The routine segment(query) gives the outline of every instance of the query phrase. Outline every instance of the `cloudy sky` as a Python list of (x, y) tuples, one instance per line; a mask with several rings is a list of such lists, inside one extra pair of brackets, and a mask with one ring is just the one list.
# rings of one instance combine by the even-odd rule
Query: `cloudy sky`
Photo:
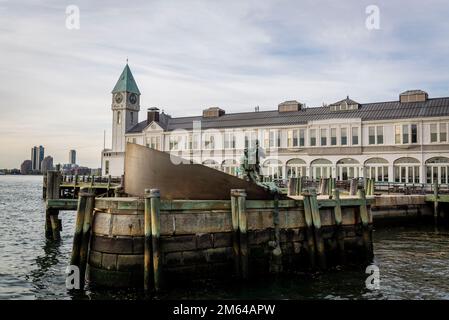
[[(142, 118), (147, 107), (160, 107), (173, 116), (195, 115), (208, 106), (220, 106), (228, 112), (251, 111), (258, 105), (263, 110), (275, 109), (279, 102), (289, 99), (297, 99), (311, 107), (334, 102), (348, 96), (362, 103), (367, 102), (397, 100), (399, 92), (416, 88), (425, 89), (431, 97), (449, 96), (449, 7), (446, 1), (343, 0), (339, 1), (212, 1), (165, 0), (155, 1), (0, 0), (0, 168), (19, 167), (22, 161), (29, 158), (31, 146), (43, 144), (56, 163), (67, 162), (69, 149), (77, 149), (80, 164), (99, 168), (104, 129), (107, 136), (106, 146), (110, 145), (111, 131), (111, 91), (128, 59), (141, 92)], [(70, 4), (80, 8), (80, 30), (66, 29), (66, 8)], [(371, 30), (366, 27), (368, 5), (377, 5), (380, 11), (380, 30)]]

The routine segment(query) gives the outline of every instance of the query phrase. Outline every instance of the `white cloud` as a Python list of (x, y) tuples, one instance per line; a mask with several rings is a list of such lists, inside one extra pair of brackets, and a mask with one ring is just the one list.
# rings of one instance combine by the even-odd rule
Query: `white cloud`
[(122, 69), (127, 56), (142, 94), (143, 107), (158, 106), (174, 116), (198, 114), (204, 107), (211, 105), (223, 106), (228, 112), (248, 111), (258, 104), (263, 109), (272, 109), (284, 99), (297, 99), (312, 106), (333, 102), (348, 95), (361, 102), (394, 100), (402, 89), (417, 88), (428, 90), (431, 96), (447, 95), (449, 46), (446, 40), (449, 34), (448, 5), (442, 0), (428, 1), (423, 11), (422, 1), (376, 1), (380, 8), (382, 30), (370, 31), (365, 28), (365, 8), (371, 1), (213, 1), (139, 1), (131, 3), (120, 1), (70, 1), (81, 9), (81, 30), (65, 29), (65, 4), (58, 1), (0, 1), (0, 137), (1, 149), (0, 167), (18, 167), (23, 159), (28, 158), (31, 146), (43, 144), (57, 162), (66, 162), (68, 150), (76, 148), (83, 165), (99, 166), (99, 155), (103, 141), (103, 130), (107, 128), (110, 139), (110, 92)]

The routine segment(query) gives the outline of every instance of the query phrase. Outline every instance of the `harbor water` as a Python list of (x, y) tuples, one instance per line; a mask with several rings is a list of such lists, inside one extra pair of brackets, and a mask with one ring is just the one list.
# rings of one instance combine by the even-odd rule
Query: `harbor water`
[[(324, 273), (287, 275), (274, 278), (244, 283), (228, 282), (224, 283), (206, 281), (187, 286), (182, 286), (167, 290), (155, 299), (162, 299), (407, 299), (449, 299), (449, 230), (430, 226), (414, 226), (376, 228), (373, 234), (374, 246), (374, 263), (380, 270), (380, 285), (378, 290), (366, 289), (365, 281), (368, 276), (365, 272), (366, 265), (358, 268), (334, 270)], [(42, 176), (0, 176), (0, 299), (140, 299), (144, 297), (141, 291), (93, 290), (88, 289), (80, 293), (74, 293), (67, 290), (65, 284), (65, 270), (68, 264), (72, 246), (75, 212), (61, 211), (60, 216), (63, 221), (63, 229), (60, 243), (45, 240), (44, 227), (44, 203), (42, 199)]]

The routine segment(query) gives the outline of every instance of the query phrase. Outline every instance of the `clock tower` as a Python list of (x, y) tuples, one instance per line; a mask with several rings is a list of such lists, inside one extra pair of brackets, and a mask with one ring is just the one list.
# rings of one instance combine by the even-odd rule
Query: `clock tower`
[(113, 115), (112, 138), (112, 152), (124, 152), (126, 143), (125, 138), (125, 133), (131, 128), (138, 123), (138, 114), (140, 110), (140, 92), (128, 65), (127, 63), (124, 69), (112, 92), (112, 107)]

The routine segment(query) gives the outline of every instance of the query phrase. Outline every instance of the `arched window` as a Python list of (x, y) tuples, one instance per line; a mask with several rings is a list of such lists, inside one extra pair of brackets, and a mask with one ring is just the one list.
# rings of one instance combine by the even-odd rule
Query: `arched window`
[(266, 179), (266, 180), (281, 179), (282, 179), (282, 162), (278, 160), (274, 159), (268, 159), (270, 160), (266, 160), (263, 164), (263, 174)]
[(238, 164), (236, 160), (232, 159), (226, 159), (228, 160), (224, 160), (222, 164), (222, 171), (229, 174), (233, 175), (237, 175)]
[(403, 157), (398, 159), (394, 163), (394, 181), (404, 183), (420, 183), (420, 163), (417, 159), (410, 157)]
[(372, 158), (365, 161), (365, 176), (366, 178), (375, 179), (376, 181), (383, 182), (387, 182), (389, 181), (388, 170), (388, 164), (389, 164), (387, 160), (382, 158)]
[(449, 184), (449, 158), (443, 157), (434, 157), (426, 161), (426, 182), (432, 184), (436, 182), (440, 184)]
[(360, 164), (357, 160), (350, 158), (346, 158), (339, 160), (337, 163), (337, 179), (340, 180), (348, 180), (354, 178), (358, 178), (359, 176), (359, 172)]
[(305, 161), (301, 159), (296, 158), (288, 161), (286, 165), (287, 167), (287, 178), (297, 177), (306, 176), (306, 163)]
[(219, 170), (219, 166), (220, 167), (218, 163), (214, 160), (209, 159), (204, 161), (203, 160), (203, 165), (207, 166), (214, 169)]
[(312, 179), (328, 178), (331, 176), (332, 172), (332, 162), (326, 159), (317, 159), (311, 162), (311, 175)]
[(121, 124), (121, 112), (119, 111), (117, 111), (117, 124)]

